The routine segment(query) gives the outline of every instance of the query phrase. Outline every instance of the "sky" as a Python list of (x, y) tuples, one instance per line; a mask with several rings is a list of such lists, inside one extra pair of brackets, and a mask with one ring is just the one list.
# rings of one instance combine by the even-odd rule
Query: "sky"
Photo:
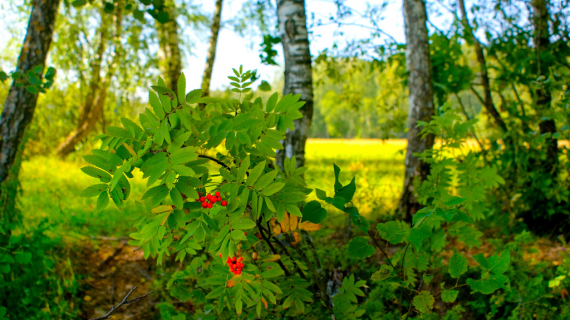
[[(262, 81), (266, 80), (270, 82), (283, 71), (283, 56), (281, 46), (277, 45), (278, 56), (276, 60), (281, 66), (272, 66), (262, 65), (259, 59), (261, 38), (246, 37), (245, 39), (226, 26), (220, 30), (216, 58), (211, 83), (211, 90), (227, 87), (228, 81), (227, 76), (231, 74), (231, 69), (243, 64), (245, 70), (257, 69)], [(345, 43), (353, 39), (361, 39), (370, 37), (370, 28), (355, 26), (344, 26), (340, 35), (337, 25), (325, 25), (312, 28), (310, 48), (313, 57), (317, 56), (319, 52), (331, 47), (335, 42), (340, 44), (340, 48)], [(199, 88), (205, 64), (209, 34), (199, 37), (192, 37), (195, 41), (191, 54), (186, 53), (184, 72), (187, 80), (187, 89)], [(387, 0), (387, 5), (383, 10), (382, 18), (377, 22), (380, 28), (400, 43), (405, 42), (403, 17), (401, 0)], [(306, 8), (307, 16), (326, 21), (330, 15), (335, 15), (337, 10), (333, 0), (306, 0)], [(4, 19), (0, 19), (0, 48), (5, 48), (11, 38), (9, 28), (18, 28), (25, 31), (27, 20), (19, 23), (8, 22)], [(245, 0), (225, 0), (222, 11), (222, 26), (239, 13)], [(368, 3), (379, 4), (385, 0), (349, 0), (344, 2), (357, 11), (364, 12)], [(213, 13), (215, 0), (195, 0), (194, 3), (201, 3), (203, 11)], [(17, 52), (2, 49), (0, 53), (0, 65), (8, 54), (13, 55)], [(446, 24), (445, 19), (440, 17), (429, 17), (435, 24)], [(365, 19), (353, 20), (354, 22), (370, 26)], [(16, 43), (21, 43), (22, 39), (11, 39)], [(190, 28), (184, 32), (193, 32)], [(20, 32), (20, 36), (24, 37), (24, 32)], [(0, 4), (0, 10), (4, 9), (2, 4)]]

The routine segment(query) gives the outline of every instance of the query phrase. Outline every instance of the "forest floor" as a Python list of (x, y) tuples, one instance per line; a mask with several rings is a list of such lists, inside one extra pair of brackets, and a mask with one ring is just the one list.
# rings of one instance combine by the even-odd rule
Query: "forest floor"
[[(164, 275), (164, 267), (157, 267), (153, 259), (145, 260), (142, 251), (127, 244), (129, 233), (133, 231), (127, 217), (134, 212), (133, 199), (139, 199), (143, 192), (145, 185), (140, 176), (135, 176), (132, 183), (131, 205), (127, 204), (122, 212), (110, 206), (98, 214), (94, 211), (96, 198), (86, 199), (78, 196), (79, 192), (97, 181), (79, 171), (83, 163), (62, 161), (51, 158), (34, 158), (23, 163), (21, 178), (23, 194), (20, 198), (20, 209), (25, 213), (27, 226), (32, 229), (42, 221), (52, 223), (51, 236), (63, 238), (62, 244), (69, 259), (59, 259), (71, 263), (71, 272), (79, 287), (77, 299), (82, 319), (89, 319), (102, 316), (123, 299), (129, 290), (137, 286), (130, 299), (158, 289), (153, 287)], [(341, 168), (341, 181), (346, 182), (356, 175), (357, 193), (353, 199), (362, 213), (371, 221), (387, 220), (393, 211), (402, 181), (405, 141), (357, 140), (309, 140), (307, 147), (307, 164), (310, 168), (306, 175), (309, 186), (331, 192), (334, 183), (333, 162)], [(155, 319), (161, 297), (159, 292), (150, 295), (144, 299), (121, 309), (116, 313), (114, 319)], [(562, 251), (570, 249), (562, 247), (559, 242), (540, 238), (524, 258), (537, 263), (543, 260), (555, 266), (561, 263)], [(471, 265), (476, 264), (470, 255), (492, 252), (492, 243), (484, 241), (480, 247), (470, 249), (457, 242), (450, 242), (447, 259), (453, 254), (452, 248), (467, 253)], [(328, 220), (329, 228), (340, 229), (346, 222), (346, 216), (333, 212)], [(179, 302), (175, 307), (191, 311), (192, 304)], [(485, 236), (493, 237), (493, 230), (488, 230)], [(396, 251), (396, 246), (388, 251)]]

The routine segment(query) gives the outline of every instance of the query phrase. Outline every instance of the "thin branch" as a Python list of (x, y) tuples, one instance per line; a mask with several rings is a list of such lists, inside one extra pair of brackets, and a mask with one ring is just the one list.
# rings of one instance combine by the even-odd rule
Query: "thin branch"
[(292, 262), (295, 267), (295, 271), (293, 272), (297, 272), (303, 279), (308, 281), (307, 277), (306, 276), (292, 256), (289, 252), (285, 246), (280, 240), (275, 237), (272, 237), (273, 241), (278, 244), (283, 252), (290, 258)]
[(375, 240), (375, 235), (374, 235), (372, 230), (370, 230), (369, 233), (369, 235), (372, 239), (375, 244), (382, 252), (386, 258), (391, 267), (395, 270), (396, 270), (396, 268), (391, 261), (387, 254), (378, 243), (376, 239)]
[(198, 155), (199, 158), (203, 158), (208, 159), (215, 162), (220, 165), (229, 170), (230, 170), (230, 167), (224, 163), (215, 158), (209, 156), (203, 155)]
[[(264, 241), (266, 242), (273, 253), (275, 256), (277, 253), (277, 252), (271, 242), (267, 237), (263, 231), (263, 229), (260, 224), (259, 220), (257, 221), (256, 222), (257, 226)], [(282, 262), (281, 260), (277, 260), (278, 265), (279, 265), (284, 272), (287, 277), (291, 275), (290, 271), (288, 270)]]
[(117, 311), (121, 306), (130, 304), (138, 301), (141, 300), (149, 295), (153, 293), (152, 291), (141, 296), (133, 299), (132, 300), (128, 300), (128, 298), (134, 291), (138, 287), (134, 286), (127, 294), (121, 303), (119, 303), (116, 307), (112, 307), (110, 311), (108, 313), (101, 317), (90, 319), (91, 320), (101, 320), (110, 319), (111, 315)]

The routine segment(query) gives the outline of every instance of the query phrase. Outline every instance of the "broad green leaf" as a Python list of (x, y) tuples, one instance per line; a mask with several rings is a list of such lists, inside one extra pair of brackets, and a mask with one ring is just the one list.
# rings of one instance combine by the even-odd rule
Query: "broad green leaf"
[(339, 191), (335, 193), (335, 198), (337, 195), (344, 198), (344, 199), (346, 203), (350, 202), (352, 199), (356, 190), (355, 180), (354, 176), (353, 178), (349, 184), (341, 188), (340, 189)]
[(372, 274), (371, 279), (372, 280), (376, 282), (381, 282), (389, 278), (393, 269), (392, 267), (385, 264), (383, 264), (379, 270)]
[(413, 299), (413, 304), (416, 309), (421, 313), (428, 313), (433, 307), (435, 300), (431, 293), (427, 291), (421, 291), (420, 293), (416, 295)]
[(250, 164), (250, 158), (248, 155), (242, 162), (238, 170), (236, 182), (241, 183), (244, 179), (249, 168)]
[(484, 294), (490, 294), (497, 290), (502, 288), (504, 289), (508, 289), (508, 283), (509, 281), (507, 277), (501, 274), (498, 275), (490, 273), (486, 278), (481, 280), (467, 279), (466, 283), (470, 286), (473, 292), (480, 292)]
[(454, 278), (458, 278), (467, 271), (468, 266), (467, 259), (460, 253), (455, 253), (452, 257), (449, 262), (449, 272), (451, 277)]
[(458, 290), (444, 290), (441, 294), (442, 299), (444, 302), (451, 303), (455, 302), (459, 292)]
[(445, 205), (449, 206), (458, 205), (464, 202), (466, 200), (460, 197), (453, 196), (449, 201), (445, 202)]
[(392, 244), (397, 244), (405, 240), (409, 233), (410, 228), (405, 222), (401, 221), (390, 221), (386, 223), (379, 223), (376, 228), (379, 232), (379, 236), (387, 241)]
[(100, 211), (106, 208), (108, 205), (110, 201), (107, 191), (104, 191), (100, 193), (100, 194), (97, 201), (96, 211)]
[(180, 164), (184, 164), (190, 161), (194, 160), (199, 156), (196, 152), (197, 148), (195, 147), (187, 147), (180, 149), (171, 154), (170, 158), (170, 162), (174, 165)]
[(349, 243), (348, 252), (349, 250), (349, 256), (355, 258), (366, 258), (372, 256), (375, 252), (375, 248), (369, 244), (367, 239), (362, 237), (354, 237)]
[(311, 201), (305, 205), (302, 212), (303, 218), (303, 220), (305, 220), (318, 224), (325, 220), (327, 216), (327, 211), (323, 208), (322, 208), (320, 203), (317, 201)]
[(410, 229), (410, 234), (409, 232), (408, 240), (412, 243), (413, 243), (416, 248), (416, 249), (420, 249), (423, 241), (424, 240), (430, 236), (431, 232), (428, 228), (420, 227), (418, 228), (414, 228)]
[(90, 166), (88, 166), (81, 168), (81, 170), (88, 175), (102, 180), (102, 182), (108, 182), (111, 180), (112, 176), (108, 173), (104, 171), (94, 167)]
[(285, 209), (291, 214), (298, 217), (302, 217), (302, 213), (299, 209), (295, 204), (291, 204), (287, 203), (286, 205), (285, 203)]
[(202, 91), (201, 89), (197, 89), (189, 92), (186, 96), (185, 100), (188, 104), (192, 104), (197, 103), (202, 95)]

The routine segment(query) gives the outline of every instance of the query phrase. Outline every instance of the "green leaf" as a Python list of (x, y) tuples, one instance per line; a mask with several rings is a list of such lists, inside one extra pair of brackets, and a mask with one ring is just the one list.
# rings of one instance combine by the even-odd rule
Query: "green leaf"
[(455, 253), (450, 260), (449, 265), (449, 272), (451, 277), (454, 278), (458, 278), (467, 271), (468, 266), (467, 259), (460, 253)]
[(172, 165), (183, 164), (184, 164), (190, 161), (197, 159), (198, 155), (196, 152), (198, 148), (194, 147), (186, 147), (176, 151), (171, 154), (170, 161)]
[(180, 193), (176, 188), (172, 188), (174, 189), (170, 190), (170, 196), (172, 200), (172, 201), (178, 210), (182, 210), (184, 202)]
[(239, 229), (241, 230), (254, 228), (256, 225), (254, 221), (248, 218), (241, 218), (236, 222), (232, 224), (232, 227), (235, 229)]
[(86, 5), (87, 1), (88, 0), (76, 0), (71, 3), (75, 8), (83, 7), (82, 6)]
[(281, 182), (275, 182), (263, 189), (262, 194), (265, 196), (269, 196), (274, 194), (280, 190), (285, 186), (285, 183)]
[(433, 307), (435, 300), (431, 293), (427, 291), (421, 291), (420, 293), (416, 295), (413, 299), (413, 304), (416, 309), (421, 313), (428, 313)]
[(265, 167), (266, 161), (262, 161), (253, 168), (250, 173), (246, 181), (246, 186), (250, 186), (254, 185), (257, 180), (263, 172), (263, 171)]
[(98, 198), (96, 207), (96, 211), (100, 211), (106, 208), (108, 205), (110, 201), (107, 191), (102, 191), (104, 192), (101, 192)]
[(349, 250), (349, 256), (355, 258), (366, 258), (372, 256), (375, 252), (375, 248), (369, 244), (367, 239), (362, 237), (354, 237), (349, 243), (348, 252)]
[(176, 173), (182, 176), (194, 176), (195, 174), (194, 170), (189, 167), (182, 165), (173, 165), (172, 168)]
[(107, 184), (96, 184), (91, 186), (90, 186), (83, 190), (80, 194), (81, 197), (85, 197), (88, 198), (97, 196), (101, 194), (101, 192), (105, 191), (109, 188)]
[(412, 217), (412, 221), (413, 225), (417, 225), (415, 224), (422, 219), (431, 216), (435, 210), (427, 208), (423, 208), (416, 212)]
[(277, 170), (274, 170), (267, 173), (260, 177), (254, 185), (256, 190), (261, 190), (268, 186), (271, 182), (272, 183), (276, 176), (277, 176), (278, 172)]
[(250, 159), (249, 154), (242, 162), (239, 167), (236, 179), (237, 183), (241, 183), (244, 179), (249, 168), (250, 164)]
[(38, 94), (40, 92), (37, 86), (33, 85), (27, 85), (25, 88), (28, 92), (34, 94)]
[(393, 269), (392, 267), (385, 264), (383, 264), (379, 270), (372, 274), (371, 279), (376, 282), (381, 282), (389, 278)]
[(289, 213), (298, 217), (302, 217), (302, 213), (297, 206), (298, 205), (292, 204), (287, 203), (286, 205), (285, 203), (285, 208)]
[(111, 180), (112, 176), (108, 173), (104, 171), (94, 167), (90, 166), (88, 166), (81, 168), (81, 170), (88, 175), (102, 180), (102, 182), (108, 182)]
[(490, 294), (497, 290), (502, 288), (504, 289), (508, 289), (508, 286), (506, 285), (509, 281), (507, 277), (503, 275), (490, 274), (487, 278), (481, 280), (467, 279), (466, 283), (470, 286), (473, 292), (480, 292), (484, 294)]
[(185, 99), (188, 104), (192, 104), (197, 103), (202, 95), (202, 90), (200, 89), (190, 91), (186, 96), (186, 99)]
[(425, 272), (422, 276), (422, 278), (426, 286), (430, 284), (434, 277), (434, 275), (426, 275)]
[(442, 299), (444, 302), (451, 303), (455, 302), (459, 292), (458, 290), (444, 290), (441, 294)]
[(341, 188), (340, 189), (339, 191), (335, 193), (335, 198), (337, 195), (345, 199), (346, 203), (350, 202), (352, 199), (356, 190), (355, 179), (353, 176), (353, 178), (349, 184)]
[(302, 212), (303, 218), (303, 220), (306, 220), (316, 224), (318, 224), (325, 220), (327, 216), (327, 211), (323, 208), (322, 208), (320, 203), (317, 201), (311, 201), (305, 205)]
[(408, 237), (408, 240), (413, 243), (415, 247), (419, 250), (421, 247), (423, 240), (429, 237), (431, 233), (431, 231), (427, 228), (421, 227), (419, 228), (414, 228), (410, 229), (410, 233)]
[(266, 112), (269, 113), (273, 111), (276, 105), (278, 98), (278, 94), (276, 91), (275, 93), (271, 95), (267, 102), (266, 107)]
[(401, 242), (405, 240), (409, 233), (410, 228), (405, 222), (401, 221), (390, 221), (386, 223), (379, 223), (376, 228), (379, 232), (379, 236), (387, 241), (392, 244), (396, 244)]
[(184, 73), (182, 73), (179, 78), (177, 83), (178, 99), (181, 102), (185, 100), (185, 96), (186, 96), (185, 92), (186, 88), (186, 81)]
[(14, 257), (15, 261), (20, 264), (29, 264), (31, 261), (32, 257), (32, 253), (30, 252), (15, 252)]
[(460, 197), (452, 196), (449, 201), (445, 202), (446, 207), (447, 206), (451, 206), (458, 205), (464, 202), (466, 200)]
[(164, 119), (165, 115), (165, 113), (159, 98), (155, 92), (151, 91), (149, 93), (149, 102), (153, 108), (154, 112), (159, 119)]

